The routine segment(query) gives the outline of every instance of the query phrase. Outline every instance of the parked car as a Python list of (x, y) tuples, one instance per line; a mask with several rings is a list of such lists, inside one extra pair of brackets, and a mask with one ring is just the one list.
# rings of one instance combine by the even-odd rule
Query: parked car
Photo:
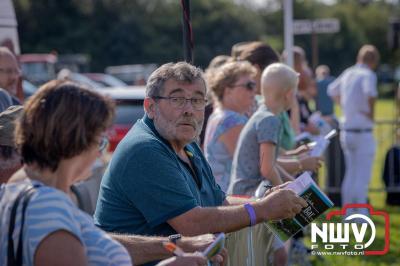
[(65, 79), (70, 80), (75, 82), (86, 86), (93, 89), (101, 89), (105, 87), (101, 84), (92, 80), (89, 78), (79, 73), (70, 71), (69, 69), (63, 69), (57, 74), (57, 78), (60, 79)]
[(157, 64), (137, 64), (133, 65), (110, 66), (105, 69), (105, 73), (112, 75), (118, 78), (126, 83), (130, 85), (142, 85), (146, 84), (146, 82), (151, 73), (157, 68)]
[(119, 79), (111, 75), (102, 73), (85, 73), (81, 74), (89, 78), (94, 81), (103, 85), (106, 87), (121, 87), (128, 86), (126, 83)]
[(57, 56), (54, 54), (21, 54), (18, 59), (21, 65), (22, 73), (25, 78), (37, 86), (41, 85), (48, 81), (56, 78), (56, 70), (55, 65), (57, 61)]
[(104, 88), (97, 91), (108, 96), (115, 100), (116, 104), (116, 111), (115, 116), (112, 127), (107, 131), (109, 142), (108, 151), (113, 152), (119, 143), (138, 119), (142, 118), (144, 114), (143, 103), (145, 96), (145, 86), (134, 86), (129, 90), (122, 88)]

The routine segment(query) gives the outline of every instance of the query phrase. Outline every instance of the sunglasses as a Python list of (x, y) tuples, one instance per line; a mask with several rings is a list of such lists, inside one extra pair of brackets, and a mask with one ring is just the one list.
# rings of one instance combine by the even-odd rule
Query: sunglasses
[(231, 86), (232, 87), (241, 87), (245, 88), (250, 91), (255, 90), (256, 88), (256, 82), (253, 81), (249, 81), (243, 84), (239, 84)]
[(109, 142), (107, 137), (106, 136), (102, 136), (102, 137), (98, 145), (98, 148), (99, 152), (103, 152), (104, 150), (107, 146)]

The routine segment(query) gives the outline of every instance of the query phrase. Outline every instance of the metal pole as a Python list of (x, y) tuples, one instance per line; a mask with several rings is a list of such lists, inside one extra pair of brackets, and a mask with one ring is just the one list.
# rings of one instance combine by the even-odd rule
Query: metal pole
[(193, 64), (193, 36), (190, 18), (190, 0), (181, 0), (182, 10), (182, 22), (183, 36), (183, 40), (184, 60), (187, 62)]
[(313, 29), (311, 37), (312, 39), (312, 68), (314, 72), (319, 63), (319, 56), (318, 39), (318, 35)]
[(284, 0), (284, 4), (283, 8), (284, 14), (284, 47), (287, 54), (286, 61), (287, 65), (293, 67), (294, 63), (293, 62), (293, 0)]

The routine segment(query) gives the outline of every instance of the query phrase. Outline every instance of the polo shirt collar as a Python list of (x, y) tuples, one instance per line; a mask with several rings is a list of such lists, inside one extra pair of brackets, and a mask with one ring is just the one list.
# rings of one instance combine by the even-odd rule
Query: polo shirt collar
[[(200, 183), (199, 184), (201, 190), (203, 188), (202, 183), (201, 160), (199, 156), (197, 154), (194, 148), (189, 144), (185, 145), (184, 149), (189, 158), (193, 163), (194, 172), (195, 171)], [(142, 119), (144, 123), (156, 136), (158, 138), (165, 144), (170, 148), (171, 152), (172, 152), (178, 157), (176, 153), (169, 142), (159, 134), (154, 125), (154, 121), (145, 113), (144, 117)]]

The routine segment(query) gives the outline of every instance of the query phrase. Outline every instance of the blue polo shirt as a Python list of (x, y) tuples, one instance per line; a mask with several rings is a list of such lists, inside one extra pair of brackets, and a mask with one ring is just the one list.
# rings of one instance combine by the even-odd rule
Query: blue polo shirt
[(197, 144), (193, 143), (186, 145), (185, 149), (194, 169), (194, 174), (188, 165), (178, 157), (168, 142), (158, 134), (151, 119), (145, 114), (132, 128), (118, 146), (103, 177), (94, 218), (95, 224), (106, 231), (144, 235), (157, 235), (164, 236), (177, 233), (166, 221), (180, 215), (198, 206), (206, 207), (222, 205), (225, 195), (215, 181), (210, 167)]

